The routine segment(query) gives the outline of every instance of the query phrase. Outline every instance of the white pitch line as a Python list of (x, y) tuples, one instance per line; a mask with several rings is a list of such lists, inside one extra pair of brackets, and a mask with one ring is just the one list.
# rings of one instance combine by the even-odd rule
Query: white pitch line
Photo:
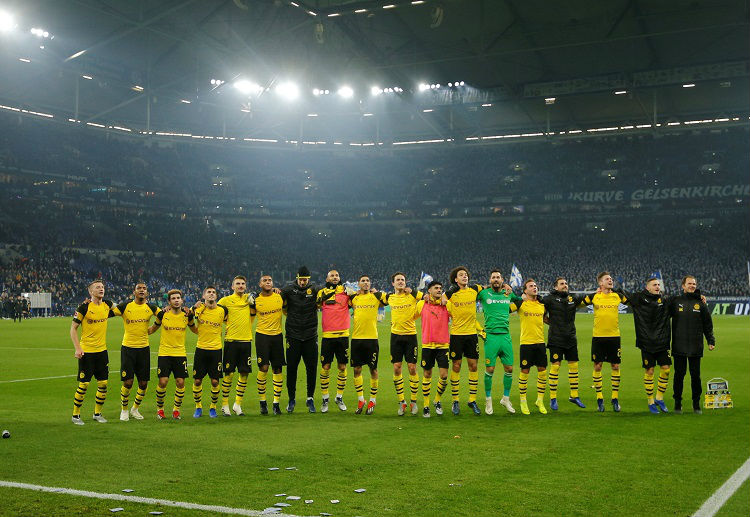
[(0, 349), (17, 350), (30, 350), (53, 351), (71, 351), (71, 349), (69, 348), (51, 348), (29, 347), (0, 347)]
[(744, 463), (712, 496), (708, 498), (698, 510), (694, 513), (692, 517), (713, 517), (719, 510), (750, 476), (750, 457)]
[[(55, 376), (36, 378), (23, 379), (5, 380), (0, 381), (0, 384), (7, 383), (13, 383), (34, 381), (59, 379), (66, 378), (77, 377), (77, 374), (68, 374), (70, 375)], [(119, 370), (110, 370), (109, 372), (110, 374), (119, 372)], [(154, 370), (158, 367), (151, 367), (150, 370)]]
[[(145, 504), (175, 507), (193, 510), (258, 517), (266, 514), (261, 511), (221, 506), (216, 506), (193, 503), (126, 495), (114, 493), (103, 493), (58, 487), (54, 487), (0, 480), (0, 487), (4, 487), (22, 489), (50, 493), (59, 493), (68, 495), (98, 499), (122, 501)], [(292, 514), (274, 513), (270, 515), (282, 517), (296, 517)]]

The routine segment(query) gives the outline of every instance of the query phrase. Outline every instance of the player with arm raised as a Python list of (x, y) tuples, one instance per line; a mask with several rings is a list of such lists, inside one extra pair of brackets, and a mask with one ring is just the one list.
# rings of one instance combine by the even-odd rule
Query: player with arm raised
[(351, 365), (354, 371), (354, 383), (358, 398), (356, 414), (361, 414), (365, 405), (362, 366), (367, 365), (370, 371), (370, 399), (366, 407), (366, 414), (371, 415), (374, 411), (378, 388), (378, 371), (379, 347), (377, 325), (378, 309), (384, 305), (384, 293), (371, 291), (370, 277), (366, 275), (361, 275), (358, 282), (359, 290), (350, 297), (350, 304), (353, 310), (353, 320), (351, 336)]
[(509, 287), (505, 284), (501, 272), (496, 269), (491, 271), (489, 280), (490, 286), (478, 292), (477, 298), (482, 304), (486, 336), (484, 345), (485, 359), (485, 371), (484, 384), (486, 397), (485, 414), (493, 414), (493, 409), (491, 392), (492, 388), (492, 381), (497, 358), (499, 357), (504, 368), (503, 387), (503, 396), (500, 402), (510, 413), (516, 413), (509, 398), (513, 375), (513, 347), (509, 327), (510, 304), (514, 302), (519, 306), (523, 300), (511, 292)]
[(611, 403), (615, 412), (619, 412), (621, 408), (619, 401), (621, 350), (621, 342), (619, 324), (619, 304), (628, 302), (626, 297), (613, 291), (613, 279), (609, 272), (605, 271), (597, 275), (598, 290), (595, 294), (585, 296), (583, 304), (593, 306), (594, 316), (593, 333), (591, 349), (591, 357), (593, 364), (593, 380), (597, 398), (597, 408), (599, 412), (605, 412), (602, 389), (602, 366), (605, 361), (611, 364)]
[(558, 276), (551, 292), (541, 300), (544, 305), (549, 326), (547, 346), (551, 363), (549, 373), (550, 405), (551, 410), (558, 410), (557, 391), (561, 363), (564, 358), (568, 363), (568, 375), (570, 391), (569, 401), (581, 408), (586, 408), (579, 396), (579, 371), (578, 367), (579, 357), (575, 323), (576, 311), (586, 298), (587, 294), (570, 294), (567, 279)]
[(511, 302), (511, 311), (518, 311), (521, 327), (520, 346), (519, 351), (520, 361), (519, 388), (521, 412), (526, 415), (530, 414), (526, 396), (530, 367), (537, 366), (537, 399), (535, 403), (540, 413), (547, 414), (544, 404), (544, 395), (546, 390), (547, 376), (547, 359), (544, 340), (544, 320), (545, 307), (538, 298), (538, 288), (536, 282), (532, 279), (526, 279), (523, 285), (523, 292), (525, 297), (520, 304), (515, 302)]
[(203, 304), (196, 303), (191, 312), (195, 315), (196, 327), (189, 327), (191, 331), (198, 335), (194, 359), (193, 378), (193, 392), (195, 407), (194, 418), (199, 418), (203, 415), (202, 402), (203, 379), (208, 375), (211, 385), (211, 402), (209, 408), (209, 418), (217, 418), (217, 405), (220, 391), (219, 384), (223, 372), (222, 363), (222, 327), (228, 316), (227, 308), (217, 304), (217, 289), (213, 286), (207, 286), (203, 292)]
[[(151, 318), (157, 314), (159, 310), (155, 304), (147, 303), (148, 291), (145, 282), (138, 282), (135, 286), (132, 301), (120, 303), (112, 308), (113, 315), (122, 317), (124, 326), (124, 334), (121, 347), (121, 375), (122, 385), (120, 395), (121, 404), (120, 421), (128, 421), (130, 416), (138, 420), (144, 419), (139, 410), (147, 390), (150, 374), (150, 368), (149, 327)], [(136, 376), (138, 380), (138, 387), (132, 408), (128, 412), (129, 396)]]
[(227, 417), (232, 415), (229, 408), (229, 396), (232, 385), (233, 371), (238, 370), (238, 379), (236, 387), (236, 395), (232, 410), (239, 416), (243, 415), (242, 404), (247, 386), (248, 375), (252, 370), (251, 346), (252, 342), (252, 319), (249, 306), (252, 301), (250, 297), (246, 292), (247, 285), (245, 276), (237, 275), (232, 282), (233, 294), (220, 299), (218, 304), (227, 308), (228, 314), (224, 342), (222, 391), (222, 414)]
[[(78, 361), (77, 387), (74, 398), (74, 406), (72, 416), (72, 422), (77, 425), (85, 424), (80, 417), (81, 409), (92, 376), (97, 378), (97, 390), (93, 418), (96, 422), (103, 423), (107, 422), (101, 413), (106, 397), (108, 380), (108, 354), (106, 344), (107, 320), (112, 316), (111, 309), (113, 305), (111, 301), (104, 300), (105, 289), (104, 282), (99, 279), (89, 283), (88, 290), (91, 301), (81, 304), (76, 311), (70, 329), (70, 335), (75, 351), (75, 356)], [(80, 326), (81, 334), (79, 339), (78, 330)]]
[(181, 290), (173, 289), (167, 293), (168, 299), (168, 308), (162, 310), (157, 314), (155, 322), (149, 329), (149, 335), (161, 328), (157, 367), (158, 385), (156, 391), (157, 419), (165, 419), (163, 406), (170, 374), (174, 376), (176, 384), (172, 414), (173, 419), (179, 420), (181, 407), (185, 392), (185, 380), (188, 376), (187, 361), (185, 344), (186, 330), (195, 326), (193, 313), (183, 309), (183, 296)]
[(386, 295), (385, 300), (391, 309), (390, 359), (393, 366), (393, 380), (398, 399), (398, 416), (404, 416), (407, 406), (405, 400), (402, 367), (404, 361), (406, 361), (409, 374), (411, 396), (410, 401), (410, 410), (413, 415), (418, 414), (417, 399), (417, 394), (419, 387), (419, 379), (416, 369), (418, 350), (418, 343), (414, 318), (416, 311), (417, 302), (422, 298), (422, 292), (414, 291), (407, 287), (405, 273), (397, 272), (392, 275), (391, 279), (394, 292)]
[(274, 291), (273, 278), (267, 274), (261, 276), (259, 283), (261, 290), (259, 294), (250, 305), (251, 314), (256, 314), (257, 321), (256, 332), (256, 353), (259, 371), (256, 380), (260, 403), (260, 414), (268, 414), (266, 398), (266, 385), (267, 373), (270, 365), (272, 369), (273, 393), (273, 400), (272, 409), (274, 415), (281, 415), (280, 398), (283, 386), (283, 376), (282, 369), (285, 364), (284, 345), (281, 324), (285, 303), (281, 295)]
[(350, 327), (349, 304), (349, 296), (341, 282), (339, 272), (331, 269), (327, 274), (325, 287), (318, 291), (317, 299), (322, 311), (321, 322), (323, 333), (321, 341), (321, 368), (320, 377), (322, 397), (321, 412), (326, 413), (328, 409), (329, 399), (329, 386), (330, 370), (334, 355), (337, 361), (338, 368), (336, 404), (341, 411), (346, 411), (346, 406), (343, 401), (343, 393), (345, 388), (347, 376), (347, 366), (349, 359), (349, 331)]
[(441, 399), (447, 387), (449, 362), (448, 353), (450, 338), (448, 310), (442, 299), (443, 289), (443, 284), (433, 279), (427, 286), (428, 294), (416, 304), (416, 317), (421, 318), (422, 340), (422, 360), (421, 365), (423, 369), (422, 391), (423, 395), (423, 417), (430, 418), (430, 398), (433, 367), (437, 363), (439, 370), (439, 377), (438, 386), (434, 403), (435, 411), (438, 416), (443, 414)]
[(466, 357), (469, 374), (469, 394), (468, 405), (477, 416), (481, 414), (476, 399), (478, 388), (478, 372), (477, 365), (479, 357), (479, 345), (477, 331), (477, 295), (484, 287), (478, 284), (469, 284), (470, 276), (468, 269), (463, 266), (459, 266), (450, 271), (450, 286), (443, 296), (449, 304), (448, 308), (452, 318), (450, 330), (450, 357), (452, 361), (452, 370), (450, 374), (451, 389), (453, 402), (452, 411), (454, 415), (458, 415), (460, 411), (459, 402), (459, 391), (460, 375), (463, 357)]

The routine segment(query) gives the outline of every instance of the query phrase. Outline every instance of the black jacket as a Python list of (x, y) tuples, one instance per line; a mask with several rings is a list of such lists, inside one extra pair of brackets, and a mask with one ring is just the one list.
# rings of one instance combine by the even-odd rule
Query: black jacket
[(317, 340), (318, 318), (318, 309), (316, 301), (318, 289), (315, 285), (308, 284), (303, 290), (296, 281), (282, 288), (281, 295), (283, 299), (287, 304), (287, 312), (285, 326), (286, 337), (297, 340), (308, 340), (312, 339)]
[(669, 350), (670, 342), (670, 300), (662, 295), (656, 295), (644, 290), (636, 293), (623, 292), (634, 314), (634, 322), (636, 338), (636, 347), (651, 353), (656, 353)]
[(696, 357), (702, 357), (704, 345), (703, 340), (704, 335), (709, 345), (715, 345), (715, 339), (713, 333), (713, 325), (710, 313), (706, 305), (701, 300), (700, 293), (697, 289), (694, 293), (684, 293), (673, 298), (670, 303), (670, 313), (672, 317), (672, 355), (676, 355)]
[(553, 289), (541, 301), (544, 305), (549, 319), (548, 346), (553, 346), (563, 348), (571, 348), (577, 345), (575, 321), (576, 311), (577, 308), (585, 298), (586, 294), (571, 294), (567, 292), (560, 292)]

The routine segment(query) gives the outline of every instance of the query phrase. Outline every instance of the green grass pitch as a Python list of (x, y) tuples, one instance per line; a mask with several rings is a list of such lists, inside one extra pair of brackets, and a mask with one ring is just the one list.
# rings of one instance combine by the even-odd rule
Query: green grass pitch
[[(350, 411), (309, 415), (304, 406), (304, 371), (300, 368), (297, 413), (278, 417), (259, 415), (253, 373), (244, 406), (249, 416), (193, 420), (191, 389), (187, 387), (182, 421), (156, 421), (153, 376), (143, 409), (146, 420), (119, 423), (119, 345), (123, 328), (119, 317), (109, 322), (110, 388), (104, 412), (109, 424), (91, 422), (94, 390), (90, 389), (83, 407), (84, 427), (70, 424), (76, 365), (68, 333), (70, 319), (37, 319), (18, 324), (0, 320), (0, 429), (11, 429), (12, 439), (0, 441), (0, 480), (114, 493), (130, 487), (132, 495), (259, 510), (282, 500), (273, 494), (284, 493), (315, 501), (308, 505), (292, 500), (287, 513), (313, 516), (325, 511), (335, 516), (374, 515), (569, 515), (691, 515), (750, 455), (748, 432), (750, 397), (750, 318), (727, 316), (714, 317), (718, 348), (703, 357), (703, 382), (716, 375), (729, 379), (735, 409), (707, 411), (702, 415), (685, 414), (652, 415), (647, 412), (639, 352), (634, 346), (632, 316), (621, 316), (623, 335), (622, 413), (596, 413), (588, 358), (592, 318), (584, 314), (578, 316), (582, 398), (588, 407), (582, 411), (567, 402), (567, 370), (564, 364), (560, 376), (560, 411), (552, 414), (510, 415), (498, 404), (501, 375), (495, 375), (495, 415), (475, 417), (466, 406), (469, 379), (463, 371), (461, 416), (454, 417), (448, 409), (443, 417), (398, 417), (388, 355), (388, 321), (381, 322), (380, 388), (376, 413), (370, 417), (353, 413), (356, 398), (350, 369), (345, 398)], [(161, 510), (166, 516), (199, 514), (195, 511), (0, 488), (0, 515), (106, 515), (113, 506), (126, 508), (122, 515), (148, 515), (148, 511)], [(746, 483), (718, 515), (747, 515), (750, 505)], [(517, 358), (518, 319), (511, 319)], [(511, 398), (518, 409), (517, 370)], [(609, 369), (605, 366), (605, 399), (609, 398)], [(174, 384), (170, 381), (166, 407), (171, 407)], [(195, 336), (188, 332), (188, 352), (194, 348)], [(530, 400), (534, 399), (534, 372), (530, 378)], [(484, 401), (482, 378), (480, 374), (480, 408)], [(60, 376), (36, 381), (7, 381)], [(369, 389), (369, 374), (365, 371), (365, 391)], [(159, 337), (151, 336), (154, 353)], [(208, 389), (204, 389), (204, 407), (208, 402)], [(670, 379), (668, 406), (672, 408)]]

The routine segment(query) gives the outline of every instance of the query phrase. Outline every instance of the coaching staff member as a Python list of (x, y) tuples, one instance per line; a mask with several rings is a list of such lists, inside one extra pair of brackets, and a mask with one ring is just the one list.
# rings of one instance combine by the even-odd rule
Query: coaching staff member
[(675, 375), (673, 386), (673, 395), (675, 402), (675, 413), (682, 413), (682, 401), (683, 383), (688, 363), (690, 372), (692, 393), (693, 412), (702, 414), (700, 400), (702, 389), (700, 371), (700, 365), (704, 346), (703, 339), (705, 335), (709, 350), (715, 349), (715, 341), (711, 316), (706, 304), (702, 301), (695, 277), (687, 275), (683, 278), (682, 285), (683, 293), (672, 300), (670, 304), (670, 312), (672, 319), (672, 355), (674, 359)]
[(316, 381), (316, 367), (318, 355), (317, 337), (318, 322), (316, 301), (318, 288), (310, 283), (310, 273), (307, 267), (303, 266), (298, 269), (296, 280), (282, 289), (281, 295), (287, 306), (285, 329), (287, 344), (286, 356), (287, 366), (287, 385), (289, 401), (286, 411), (293, 413), (295, 406), (296, 386), (298, 365), (303, 359), (306, 371), (307, 399), (306, 404), (310, 413), (315, 413), (315, 408), (313, 399)]

